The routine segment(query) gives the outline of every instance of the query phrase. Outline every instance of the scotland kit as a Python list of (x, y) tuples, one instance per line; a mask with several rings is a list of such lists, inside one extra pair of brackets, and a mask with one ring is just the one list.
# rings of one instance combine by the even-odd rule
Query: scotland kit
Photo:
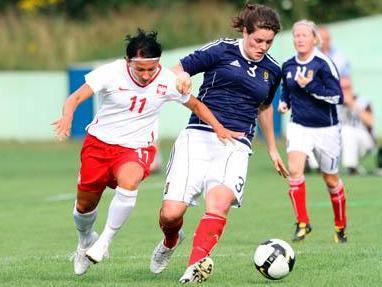
[(191, 115), (187, 128), (181, 132), (176, 141), (169, 161), (164, 200), (184, 201), (187, 205), (196, 205), (199, 195), (219, 185), (223, 185), (231, 189), (236, 199), (231, 205), (240, 206), (242, 201), (249, 157), (251, 150), (251, 141), (253, 137), (260, 105), (267, 106), (271, 104), (281, 79), (281, 70), (277, 63), (267, 54), (257, 61), (248, 58), (244, 51), (242, 39), (238, 40), (222, 39), (211, 43), (180, 60), (184, 71), (188, 72), (191, 76), (204, 71), (204, 80), (199, 92), (198, 99), (206, 105), (225, 128), (244, 133), (243, 138), (231, 142), (221, 143), (211, 128), (194, 114)]
[[(309, 59), (302, 61), (295, 56), (285, 62), (282, 67), (283, 79), (281, 101), (286, 103), (291, 110), (291, 121), (288, 125), (287, 130), (287, 151), (301, 151), (308, 155), (313, 151), (322, 171), (331, 174), (337, 173), (338, 169), (338, 162), (340, 154), (341, 144), (336, 105), (343, 103), (343, 97), (339, 81), (337, 69), (330, 59), (317, 49), (315, 49)], [(303, 89), (297, 82), (299, 75), (307, 77), (312, 77), (312, 79)]]
[[(245, 132), (246, 142), (249, 146), (254, 134), (254, 130), (258, 113), (258, 109), (260, 105), (270, 105), (272, 101), (281, 79), (281, 70), (277, 63), (267, 53), (260, 61), (255, 61), (248, 58), (243, 51), (243, 39), (237, 40), (224, 39), (216, 41), (205, 46), (186, 57), (181, 60), (181, 64), (184, 70), (192, 76), (200, 72), (205, 71), (204, 76), (204, 80), (199, 92), (198, 99), (208, 106), (218, 120), (222, 123), (224, 127), (236, 131)], [(206, 124), (201, 121), (195, 114), (192, 114), (189, 123), (190, 128), (202, 129), (206, 128)]]

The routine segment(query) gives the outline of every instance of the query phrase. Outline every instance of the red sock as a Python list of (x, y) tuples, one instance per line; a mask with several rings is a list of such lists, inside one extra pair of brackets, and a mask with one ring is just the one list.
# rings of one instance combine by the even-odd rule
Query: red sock
[(183, 218), (180, 218), (180, 219), (174, 222), (170, 223), (163, 223), (160, 219), (159, 223), (160, 227), (161, 228), (163, 232), (165, 237), (164, 240), (164, 246), (169, 247), (167, 248), (172, 248), (177, 244), (178, 238), (179, 237), (178, 233), (181, 228), (183, 224)]
[(289, 177), (289, 194), (295, 214), (297, 222), (303, 222), (308, 224), (309, 223), (309, 219), (306, 207), (306, 195), (305, 182), (305, 178), (303, 175), (302, 177), (293, 179)]
[(205, 213), (201, 219), (197, 228), (194, 235), (193, 242), (193, 246), (191, 254), (189, 260), (189, 265), (190, 265), (211, 254), (212, 250), (216, 245), (220, 237), (223, 232), (226, 222), (226, 218), (210, 213)]
[(342, 182), (341, 180), (336, 188), (328, 188), (333, 209), (334, 215), (335, 226), (339, 227), (341, 228), (346, 227), (346, 200), (344, 190), (344, 186)]

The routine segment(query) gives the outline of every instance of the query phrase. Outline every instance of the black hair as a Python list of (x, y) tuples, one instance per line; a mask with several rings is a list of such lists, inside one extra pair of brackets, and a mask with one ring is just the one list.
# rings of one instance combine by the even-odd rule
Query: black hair
[(125, 39), (126, 45), (126, 56), (129, 60), (135, 57), (148, 58), (155, 58), (160, 57), (162, 52), (162, 48), (161, 44), (157, 40), (157, 32), (152, 31), (147, 33), (142, 29), (138, 27), (136, 36), (126, 35)]
[(240, 12), (238, 16), (233, 18), (232, 23), (232, 27), (239, 31), (239, 32), (243, 32), (244, 26), (249, 34), (253, 33), (257, 29), (267, 29), (271, 30), (276, 34), (281, 30), (280, 18), (277, 12), (271, 8), (263, 5), (246, 3), (244, 7)]

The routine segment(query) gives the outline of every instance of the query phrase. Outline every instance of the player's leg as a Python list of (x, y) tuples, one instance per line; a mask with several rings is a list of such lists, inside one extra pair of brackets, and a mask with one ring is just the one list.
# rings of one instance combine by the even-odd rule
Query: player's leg
[(292, 241), (298, 241), (303, 240), (308, 233), (310, 233), (311, 229), (309, 218), (306, 205), (306, 189), (304, 173), (304, 168), (307, 155), (312, 153), (314, 140), (313, 140), (312, 129), (290, 122), (287, 126), (287, 143), (288, 165), (290, 175), (288, 180), (289, 182), (289, 188), (288, 192), (295, 215), (296, 221), (296, 229)]
[(196, 162), (192, 160), (193, 154), (193, 150), (197, 149), (198, 143), (189, 143), (193, 140), (198, 139), (198, 135), (189, 135), (194, 132), (189, 130), (184, 130), (178, 137), (172, 150), (167, 168), (167, 174), (162, 205), (159, 216), (159, 224), (164, 236), (153, 250), (150, 265), (151, 272), (158, 274), (164, 270), (168, 265), (172, 255), (183, 239), (184, 235), (181, 229), (183, 222), (183, 216), (189, 205), (194, 205), (200, 191), (198, 187), (198, 178), (202, 178), (204, 169), (203, 165), (197, 166)]
[(99, 159), (103, 149), (104, 144), (94, 137), (88, 135), (84, 140), (83, 147), (81, 151), (81, 166), (78, 179), (77, 191), (77, 198), (73, 212), (74, 222), (79, 235), (79, 240), (76, 252), (73, 258), (75, 274), (80, 275), (84, 274), (90, 266), (90, 261), (86, 258), (85, 254), (88, 249), (98, 238), (98, 234), (93, 230), (93, 226), (96, 219), (97, 212), (96, 208), (102, 195), (102, 193), (106, 186), (107, 178), (107, 164)]
[(323, 173), (323, 177), (326, 183), (332, 205), (334, 215), (335, 231), (335, 243), (345, 243), (347, 240), (347, 236), (345, 233), (347, 223), (346, 216), (346, 200), (343, 182), (341, 180), (337, 174), (331, 174)]
[(306, 206), (306, 192), (304, 172), (304, 167), (306, 158), (306, 154), (302, 152), (298, 151), (289, 151), (288, 154), (288, 161), (289, 171), (290, 175), (288, 180), (289, 182), (289, 189), (288, 193), (290, 198), (295, 215), (296, 221), (296, 229), (294, 234), (293, 241), (300, 241), (304, 239), (306, 235), (311, 232), (311, 227), (309, 218)]
[(183, 275), (180, 279), (180, 283), (195, 282), (201, 282), (205, 280), (212, 274), (213, 268), (213, 260), (209, 257), (217, 244), (223, 233), (231, 206), (240, 206), (243, 197), (249, 156), (250, 151), (248, 147), (240, 143), (233, 145), (227, 143), (226, 146), (216, 143), (215, 150), (221, 149), (217, 153), (216, 158), (210, 163), (210, 167), (205, 177), (205, 212), (201, 219), (194, 233), (192, 250), (189, 258), (188, 267)]
[(169, 263), (171, 257), (175, 250), (184, 239), (184, 234), (182, 230), (183, 220), (183, 216), (187, 209), (187, 206), (185, 202), (170, 200), (164, 200), (160, 212), (159, 221), (159, 225), (164, 235), (164, 237), (157, 245), (153, 251), (150, 264), (150, 271), (157, 274), (162, 272), (166, 268)]
[(99, 238), (93, 246), (87, 250), (86, 255), (93, 263), (97, 263), (107, 256), (109, 247), (114, 237), (131, 214), (135, 205), (138, 192), (138, 186), (144, 176), (144, 168), (136, 162), (127, 162), (120, 166), (116, 174), (117, 183), (118, 185), (115, 189), (115, 194), (109, 206), (109, 208), (106, 223), (104, 229)]
[(339, 134), (339, 127), (333, 126), (323, 130), (323, 133), (317, 141), (317, 146), (314, 151), (319, 161), (320, 168), (329, 193), (334, 215), (335, 231), (335, 241), (341, 243), (347, 242), (347, 238), (345, 233), (346, 223), (346, 200), (343, 181), (338, 176), (339, 159), (341, 152), (341, 146)]
[(358, 134), (354, 127), (348, 126), (343, 126), (341, 130), (342, 146), (342, 152), (341, 157), (342, 165), (350, 175), (359, 173), (358, 172), (357, 168), (359, 164), (359, 139)]
[(98, 234), (93, 230), (93, 226), (96, 219), (97, 213), (97, 206), (102, 194), (101, 192), (96, 192), (80, 191), (80, 189), (77, 193), (77, 199), (73, 211), (73, 216), (75, 225), (78, 232), (79, 239), (77, 249), (72, 259), (74, 264), (74, 270), (75, 274), (80, 275), (85, 273), (89, 267), (90, 263), (85, 254), (89, 248), (98, 238)]

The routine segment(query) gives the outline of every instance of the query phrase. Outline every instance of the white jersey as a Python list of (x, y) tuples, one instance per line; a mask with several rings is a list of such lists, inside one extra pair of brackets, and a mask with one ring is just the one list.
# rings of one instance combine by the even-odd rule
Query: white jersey
[(153, 144), (158, 133), (158, 125), (160, 108), (166, 101), (176, 101), (181, 103), (185, 103), (189, 100), (190, 96), (180, 94), (176, 88), (176, 75), (169, 70), (160, 66), (158, 72), (148, 84), (144, 86), (138, 83), (133, 77), (126, 61), (121, 59), (99, 67), (85, 76), (86, 83), (90, 86), (94, 93), (98, 93), (100, 103), (99, 108), (93, 120), (86, 128), (88, 133), (109, 144), (115, 144), (126, 147), (135, 148), (145, 147)]

